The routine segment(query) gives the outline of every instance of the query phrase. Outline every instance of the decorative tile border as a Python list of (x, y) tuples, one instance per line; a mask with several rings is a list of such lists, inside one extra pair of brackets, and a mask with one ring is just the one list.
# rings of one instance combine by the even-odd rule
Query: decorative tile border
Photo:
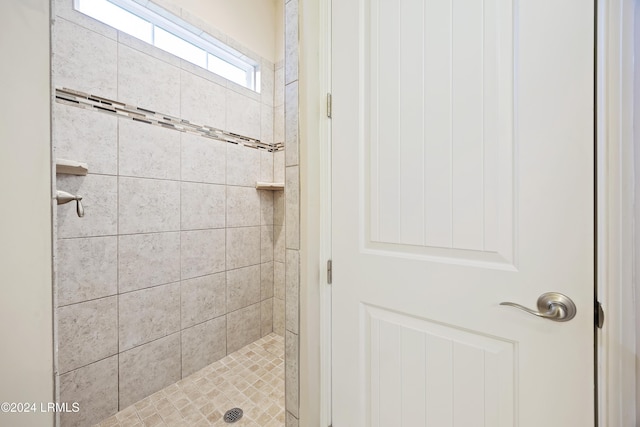
[(272, 152), (284, 150), (284, 143), (267, 144), (255, 139), (236, 134), (209, 126), (192, 123), (187, 120), (160, 113), (140, 107), (131, 106), (124, 103), (66, 88), (56, 88), (56, 101), (63, 104), (114, 115), (136, 121), (192, 134), (229, 143)]

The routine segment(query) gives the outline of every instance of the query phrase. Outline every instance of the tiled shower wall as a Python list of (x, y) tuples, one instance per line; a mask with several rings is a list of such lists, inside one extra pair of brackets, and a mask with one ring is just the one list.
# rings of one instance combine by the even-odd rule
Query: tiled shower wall
[[(273, 324), (274, 332), (284, 337), (285, 331), (285, 219), (285, 196), (284, 191), (274, 192), (274, 277)], [(280, 61), (275, 68), (274, 115), (274, 138), (278, 141), (284, 141), (285, 126), (284, 117), (284, 61)], [(276, 151), (274, 155), (274, 182), (285, 183), (285, 151)]]
[[(284, 246), (284, 193), (255, 190), (255, 181), (284, 181), (284, 155), (230, 144), (55, 102), (53, 106), (53, 133), (54, 157), (88, 162), (88, 176), (57, 175), (56, 189), (84, 196), (85, 218), (78, 218), (72, 203), (57, 208), (56, 281), (57, 368), (59, 401), (80, 403), (81, 412), (61, 415), (62, 426), (90, 425), (272, 331), (284, 334)], [(262, 63), (262, 93), (258, 94), (227, 81), (72, 10), (72, 0), (55, 0), (53, 31), (53, 86), (73, 89), (157, 111), (271, 143), (283, 141), (283, 95), (274, 95), (278, 72), (284, 82), (284, 71), (247, 50), (184, 12), (183, 17)], [(183, 13), (174, 6), (172, 12)]]
[[(300, 272), (300, 179), (299, 142), (298, 122), (299, 118), (298, 98), (299, 18), (299, 0), (285, 0), (285, 62), (284, 73), (285, 91), (285, 212), (286, 234), (285, 245), (286, 249), (285, 260), (285, 385), (286, 427), (299, 427), (299, 381), (300, 377), (299, 366), (299, 325), (300, 321), (299, 306)], [(305, 422), (312, 423), (313, 419)]]

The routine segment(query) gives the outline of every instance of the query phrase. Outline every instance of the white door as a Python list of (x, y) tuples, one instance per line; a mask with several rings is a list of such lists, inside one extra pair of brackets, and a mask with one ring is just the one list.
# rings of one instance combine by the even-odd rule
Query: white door
[[(339, 0), (332, 3), (332, 118), (333, 324), (333, 427), (408, 427), (539, 426), (586, 427), (594, 425), (594, 378), (593, 305), (594, 283), (593, 116), (594, 4), (588, 0)], [(550, 291), (563, 293), (575, 302), (578, 314), (568, 322), (551, 321), (499, 303), (509, 301), (534, 309), (539, 296)]]

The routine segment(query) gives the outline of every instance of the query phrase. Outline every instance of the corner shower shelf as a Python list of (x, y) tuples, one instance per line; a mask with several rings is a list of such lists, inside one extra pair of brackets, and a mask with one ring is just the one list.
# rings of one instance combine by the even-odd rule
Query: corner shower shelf
[(256, 189), (261, 190), (276, 191), (280, 190), (284, 190), (284, 183), (261, 182), (260, 182), (256, 182)]
[(88, 164), (76, 161), (64, 159), (56, 159), (56, 174), (80, 175), (82, 176), (87, 175), (88, 171)]

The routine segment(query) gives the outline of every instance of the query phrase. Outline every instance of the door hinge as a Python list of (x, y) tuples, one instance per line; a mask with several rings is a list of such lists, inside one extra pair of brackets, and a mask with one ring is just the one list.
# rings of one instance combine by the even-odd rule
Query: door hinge
[(328, 284), (332, 284), (332, 260), (328, 260), (327, 263), (327, 282)]
[(327, 93), (327, 116), (329, 118), (333, 117), (332, 116), (332, 97), (331, 93)]
[(604, 311), (602, 307), (602, 305), (599, 301), (595, 301), (594, 314), (595, 326), (600, 329), (602, 329), (605, 320), (605, 316)]

